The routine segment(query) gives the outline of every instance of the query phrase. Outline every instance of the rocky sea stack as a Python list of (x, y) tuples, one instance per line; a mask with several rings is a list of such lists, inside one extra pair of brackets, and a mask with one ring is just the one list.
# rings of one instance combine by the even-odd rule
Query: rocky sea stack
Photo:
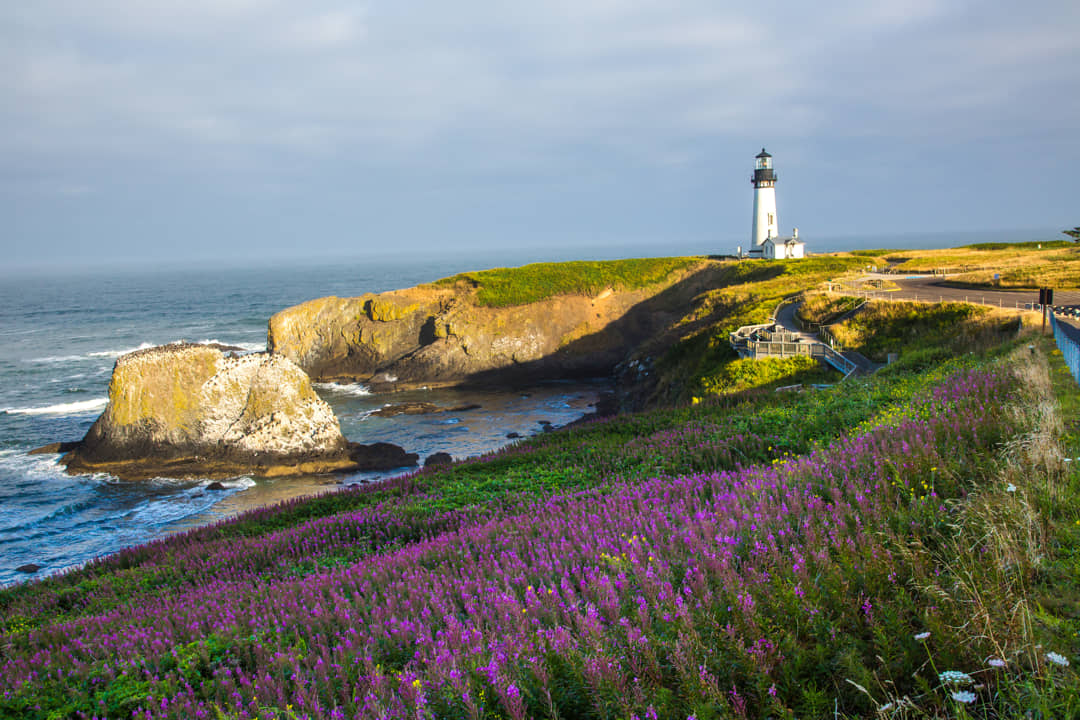
[[(79, 446), (66, 455), (63, 461), (72, 472), (106, 472), (128, 480), (162, 476), (226, 477), (244, 473), (265, 476), (320, 473), (357, 467), (356, 450), (344, 438), (332, 409), (316, 394), (307, 375), (285, 356), (263, 353), (239, 355), (213, 345), (172, 344), (131, 353), (118, 359), (109, 387), (109, 403)], [(410, 464), (402, 452), (401, 465)]]

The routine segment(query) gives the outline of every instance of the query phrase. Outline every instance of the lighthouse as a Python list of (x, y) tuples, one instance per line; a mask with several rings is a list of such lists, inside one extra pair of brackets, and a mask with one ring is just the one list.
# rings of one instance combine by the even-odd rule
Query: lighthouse
[(778, 229), (775, 188), (777, 178), (772, 166), (772, 157), (763, 147), (761, 152), (756, 157), (755, 168), (752, 180), (754, 186), (753, 223), (750, 251), (753, 255), (755, 250), (760, 252), (766, 239), (778, 237)]

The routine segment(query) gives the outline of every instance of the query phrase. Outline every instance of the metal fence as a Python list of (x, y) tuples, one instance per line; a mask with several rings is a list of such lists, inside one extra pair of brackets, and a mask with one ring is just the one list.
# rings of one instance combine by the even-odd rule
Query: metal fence
[(1080, 383), (1080, 330), (1064, 322), (1059, 321), (1052, 313), (1050, 317), (1056, 343), (1066, 363), (1075, 379)]
[(856, 364), (828, 346), (818, 342), (749, 341), (746, 345), (748, 356), (757, 359), (769, 357), (784, 358), (803, 355), (824, 361), (847, 376), (853, 373), (857, 368)]

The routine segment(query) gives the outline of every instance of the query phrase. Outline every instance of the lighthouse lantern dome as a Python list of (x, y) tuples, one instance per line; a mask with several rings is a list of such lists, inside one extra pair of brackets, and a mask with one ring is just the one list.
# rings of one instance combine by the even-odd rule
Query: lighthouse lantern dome
[(755, 169), (772, 169), (772, 157), (763, 147), (762, 150), (756, 157)]

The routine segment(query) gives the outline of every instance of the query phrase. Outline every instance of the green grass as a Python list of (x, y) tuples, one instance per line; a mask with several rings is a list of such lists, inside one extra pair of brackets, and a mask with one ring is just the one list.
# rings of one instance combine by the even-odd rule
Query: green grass
[(717, 396), (757, 389), (765, 389), (797, 384), (832, 383), (839, 381), (843, 375), (807, 356), (797, 356), (789, 358), (739, 359), (725, 364), (711, 374), (701, 379), (706, 395)]
[(1072, 241), (1032, 241), (1028, 242), (1008, 243), (978, 243), (961, 246), (961, 248), (982, 251), (1032, 250), (1042, 250), (1061, 249), (1075, 247), (1076, 243)]
[(889, 255), (898, 252), (902, 250), (878, 248), (880, 249), (862, 249), (849, 251), (847, 254), (858, 257), (866, 257), (877, 260), (880, 260)]
[(503, 307), (528, 304), (555, 296), (577, 294), (593, 295), (608, 287), (624, 290), (635, 290), (668, 280), (674, 274), (704, 261), (700, 258), (683, 257), (679, 258), (652, 258), (604, 261), (579, 261), (556, 263), (537, 263), (515, 268), (500, 268), (464, 273), (437, 281), (436, 285), (468, 284), (476, 288), (476, 304), (487, 307)]

